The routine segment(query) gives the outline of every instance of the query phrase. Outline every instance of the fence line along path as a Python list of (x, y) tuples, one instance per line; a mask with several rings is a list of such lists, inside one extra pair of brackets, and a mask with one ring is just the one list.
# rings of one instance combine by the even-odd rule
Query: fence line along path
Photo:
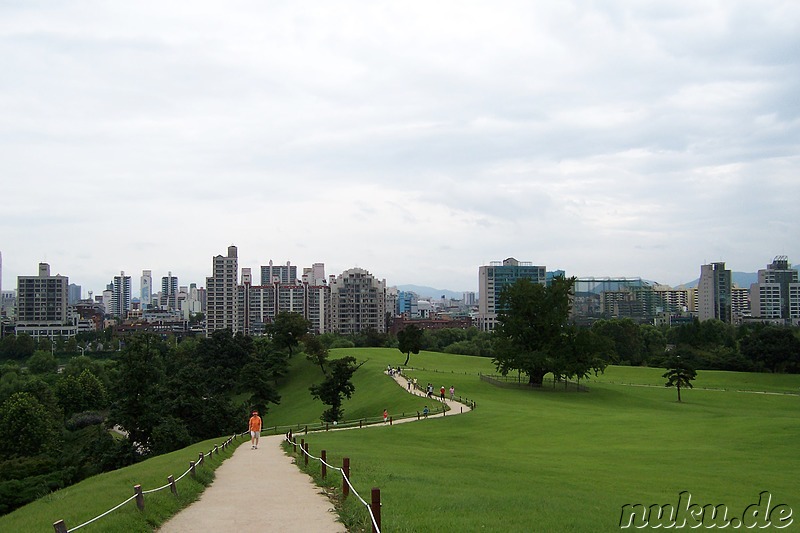
[(262, 436), (258, 449), (252, 449), (248, 442), (243, 444), (216, 471), (216, 477), (212, 484), (203, 491), (199, 500), (180, 512), (163, 525), (158, 531), (163, 533), (194, 531), (304, 531), (345, 533), (347, 529), (337, 520), (337, 516), (330, 501), (312, 481), (310, 477), (301, 471), (293, 463), (293, 458), (285, 454), (280, 446), (284, 435)]

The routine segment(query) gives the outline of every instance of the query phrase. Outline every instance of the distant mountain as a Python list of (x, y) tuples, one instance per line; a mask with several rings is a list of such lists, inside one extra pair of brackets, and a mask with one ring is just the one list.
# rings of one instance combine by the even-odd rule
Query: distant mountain
[(396, 285), (397, 289), (403, 291), (413, 292), (421, 297), (439, 299), (444, 295), (446, 299), (452, 299), (461, 300), (463, 297), (463, 292), (459, 292), (443, 289), (438, 289), (426, 286), (408, 285)]
[[(732, 272), (732, 281), (734, 285), (743, 288), (749, 288), (751, 284), (758, 282), (758, 276), (757, 272)], [(693, 288), (698, 286), (699, 278), (679, 286), (682, 288)]]

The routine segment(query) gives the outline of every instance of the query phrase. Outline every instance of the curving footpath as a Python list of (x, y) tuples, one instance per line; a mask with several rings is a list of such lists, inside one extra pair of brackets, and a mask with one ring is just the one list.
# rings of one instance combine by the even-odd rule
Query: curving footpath
[[(201, 495), (199, 499), (166, 522), (158, 531), (164, 533), (183, 533), (189, 531), (303, 531), (326, 533), (346, 533), (344, 526), (340, 523), (331, 502), (313, 481), (295, 465), (292, 457), (284, 453), (280, 446), (284, 435), (261, 437), (259, 448), (253, 451), (247, 442), (239, 446), (230, 458), (217, 469), (215, 480)], [(471, 410), (467, 405), (445, 399), (451, 409), (449, 416)], [(395, 375), (394, 380), (407, 391), (406, 378)], [(393, 421), (393, 424), (416, 421), (416, 417)], [(412, 390), (413, 395), (425, 396), (423, 392)], [(428, 418), (447, 416), (439, 413)], [(379, 424), (369, 427), (384, 427)]]

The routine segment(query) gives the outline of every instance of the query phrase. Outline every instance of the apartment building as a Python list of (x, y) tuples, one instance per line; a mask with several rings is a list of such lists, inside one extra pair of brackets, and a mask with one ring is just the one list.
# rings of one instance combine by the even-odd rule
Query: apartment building
[(792, 269), (787, 256), (778, 256), (766, 268), (758, 271), (758, 282), (750, 286), (749, 293), (751, 304), (751, 312), (753, 319), (785, 324), (796, 323), (800, 320), (800, 282), (798, 278), (798, 269)]
[(49, 263), (40, 263), (38, 275), (34, 276), (18, 276), (17, 289), (17, 307), (16, 330), (17, 334), (25, 333), (37, 339), (43, 337), (70, 337), (76, 335), (77, 327), (71, 320), (68, 305), (68, 277), (59, 275), (51, 275)]
[(698, 317), (700, 321), (715, 319), (728, 323), (732, 323), (732, 278), (731, 271), (726, 269), (724, 261), (701, 265), (701, 272), (698, 287)]
[(529, 262), (521, 262), (513, 258), (507, 258), (501, 262), (495, 261), (487, 265), (479, 267), (478, 317), (477, 315), (478, 327), (483, 331), (492, 331), (497, 323), (497, 314), (499, 310), (499, 302), (502, 291), (507, 287), (514, 284), (518, 279), (526, 278), (535, 283), (545, 284), (547, 277), (546, 266), (537, 266)]
[(366, 269), (354, 268), (348, 270), (337, 276), (331, 276), (329, 282), (330, 292), (331, 324), (332, 330), (344, 335), (355, 334), (371, 329), (382, 333), (386, 332), (386, 280), (376, 280)]
[(238, 262), (237, 247), (232, 245), (228, 247), (227, 255), (218, 255), (213, 258), (212, 269), (212, 275), (206, 278), (206, 335), (210, 336), (216, 330), (229, 328), (233, 331), (237, 331), (237, 306)]

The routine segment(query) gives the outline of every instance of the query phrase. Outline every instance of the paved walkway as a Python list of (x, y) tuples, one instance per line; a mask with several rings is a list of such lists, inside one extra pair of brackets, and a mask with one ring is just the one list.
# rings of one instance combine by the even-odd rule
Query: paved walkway
[[(299, 531), (319, 533), (342, 533), (347, 531), (339, 521), (330, 499), (294, 463), (293, 457), (285, 454), (280, 446), (284, 435), (261, 437), (259, 448), (254, 451), (248, 443), (241, 444), (230, 458), (217, 469), (215, 480), (201, 495), (199, 499), (166, 522), (158, 531), (164, 533), (180, 533), (196, 531)], [(447, 414), (430, 415), (429, 418), (454, 415), (469, 411), (468, 406), (446, 399), (451, 411)], [(400, 376), (393, 377), (403, 389), (407, 391), (407, 380)], [(416, 418), (407, 418), (393, 423), (416, 421)], [(425, 396), (421, 391), (411, 391), (416, 395)], [(380, 424), (365, 427), (385, 427)]]

